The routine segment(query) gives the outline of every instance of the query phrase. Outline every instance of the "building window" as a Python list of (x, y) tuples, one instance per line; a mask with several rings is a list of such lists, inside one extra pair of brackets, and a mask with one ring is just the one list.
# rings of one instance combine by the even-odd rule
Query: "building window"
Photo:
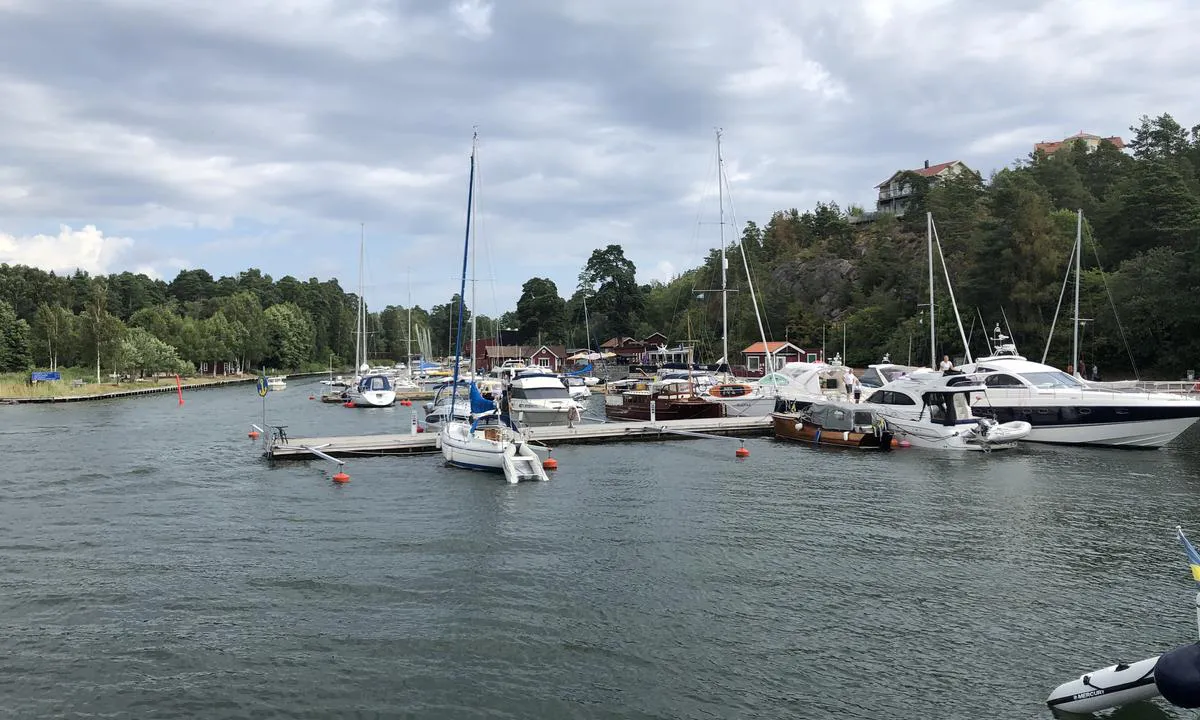
[(814, 363), (818, 362), (818, 354), (809, 352), (811, 353), (807, 353), (807, 362)]
[(549, 368), (550, 366), (550, 359), (545, 357), (541, 357), (543, 358), (538, 358), (538, 362), (539, 366)]
[(751, 371), (756, 371), (760, 369), (760, 358), (755, 355), (747, 356), (747, 369)]

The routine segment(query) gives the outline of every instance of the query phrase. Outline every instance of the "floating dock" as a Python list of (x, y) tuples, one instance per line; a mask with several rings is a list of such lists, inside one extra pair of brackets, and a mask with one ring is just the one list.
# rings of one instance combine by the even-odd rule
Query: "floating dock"
[[(591, 444), (628, 441), (650, 441), (699, 437), (714, 435), (743, 437), (768, 435), (772, 433), (772, 419), (768, 416), (643, 422), (582, 423), (571, 426), (557, 426), (525, 428), (524, 432), (529, 441), (550, 446), (562, 444)], [(276, 460), (309, 459), (318, 457), (304, 446), (318, 448), (322, 453), (335, 457), (426, 454), (438, 452), (436, 432), (412, 434), (385, 434), (337, 437), (291, 437), (284, 441), (276, 441), (265, 454)]]

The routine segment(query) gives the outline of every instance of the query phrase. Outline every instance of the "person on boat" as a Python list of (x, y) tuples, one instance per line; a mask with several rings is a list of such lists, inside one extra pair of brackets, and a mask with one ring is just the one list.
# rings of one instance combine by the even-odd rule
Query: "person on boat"
[(847, 367), (843, 376), (843, 382), (848, 401), (853, 394), (854, 386), (857, 380), (851, 368)]
[(1094, 382), (1100, 382), (1100, 372), (1097, 365), (1094, 362), (1091, 368), (1091, 380)]
[(948, 355), (944, 355), (942, 360), (939, 366), (939, 369), (944, 372), (953, 369), (953, 364), (949, 359)]
[(862, 392), (862, 384), (858, 377), (853, 376), (853, 399), (856, 404), (860, 403)]
[(1075, 376), (1075, 366), (1071, 363), (1066, 364), (1066, 372), (1068, 375)]

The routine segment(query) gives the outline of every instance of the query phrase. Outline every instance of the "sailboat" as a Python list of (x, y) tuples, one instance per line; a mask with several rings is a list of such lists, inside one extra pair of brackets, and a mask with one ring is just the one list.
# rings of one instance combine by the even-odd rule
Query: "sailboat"
[[(446, 464), (462, 468), (503, 473), (511, 485), (523, 480), (548, 480), (540, 458), (510, 418), (501, 415), (496, 403), (484, 397), (472, 378), (469, 384), (469, 401), (471, 416), (466, 419), (457, 418), (454, 407), (460, 401), (456, 393), (451, 394), (451, 408), (446, 420), (439, 429), (438, 442)], [(473, 136), (469, 170), (468, 204), (457, 321), (456, 348), (452, 387), (458, 386), (462, 356), (463, 321), (467, 272), (468, 250), (473, 263), (474, 253), (471, 245), (472, 221), (475, 209), (475, 187), (477, 134)]]
[[(722, 409), (723, 415), (730, 417), (762, 417), (770, 414), (775, 406), (779, 390), (773, 385), (740, 382), (726, 375), (725, 380), (708, 388), (704, 396), (705, 401), (718, 404)], [(724, 200), (725, 178), (721, 141), (722, 131), (718, 128), (716, 135), (720, 242), (721, 240), (721, 286), (720, 291), (722, 299), (722, 355), (719, 365), (729, 368), (728, 323), (728, 259), (726, 254)], [(755, 295), (744, 244), (739, 244), (751, 299), (767, 361), (766, 376), (776, 369), (770, 343), (767, 341)]]
[(378, 407), (389, 407), (395, 403), (396, 394), (389, 377), (383, 374), (371, 372), (367, 359), (366, 339), (367, 335), (366, 327), (367, 309), (365, 304), (363, 278), (364, 274), (365, 226), (360, 237), (358, 306), (356, 334), (356, 369), (359, 374), (354, 384), (347, 389), (347, 402), (353, 407), (373, 408)]

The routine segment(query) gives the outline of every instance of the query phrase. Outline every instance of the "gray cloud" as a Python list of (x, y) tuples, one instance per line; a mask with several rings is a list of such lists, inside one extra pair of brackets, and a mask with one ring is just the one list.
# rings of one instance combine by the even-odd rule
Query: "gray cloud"
[(658, 2), (567, 0), (408, 2), (389, 0), (245, 0), (240, 3), (149, 0), (6, 0), (0, 11), (0, 215), (0, 234), (56, 236), (60, 224), (97, 226), (105, 235), (134, 240), (116, 256), (131, 267), (189, 261), (225, 274), (255, 263), (274, 276), (336, 276), (352, 288), (359, 223), (366, 222), (376, 304), (405, 301), (410, 266), (414, 300), (429, 306), (455, 293), (472, 125), (480, 128), (480, 202), (481, 276), (496, 279), (479, 292), (484, 313), (511, 308), (523, 281), (533, 274), (551, 277), (567, 295), (592, 248), (620, 242), (646, 278), (693, 266), (717, 241), (711, 222), (716, 211), (712, 128), (722, 125), (737, 220), (765, 221), (773, 210), (827, 202), (871, 204), (873, 186), (897, 169), (957, 158), (986, 173), (1028, 153), (1033, 143), (1079, 131), (1121, 134), (1142, 113), (1172, 112), (1184, 123), (1200, 122), (1188, 29), (1200, 18), (1200, 7), (1183, 0), (1149, 0), (1133, 7), (1108, 0), (1017, 0), (996, 7), (939, 0), (864, 0), (826, 5), (767, 0), (747, 5), (708, 0)]

